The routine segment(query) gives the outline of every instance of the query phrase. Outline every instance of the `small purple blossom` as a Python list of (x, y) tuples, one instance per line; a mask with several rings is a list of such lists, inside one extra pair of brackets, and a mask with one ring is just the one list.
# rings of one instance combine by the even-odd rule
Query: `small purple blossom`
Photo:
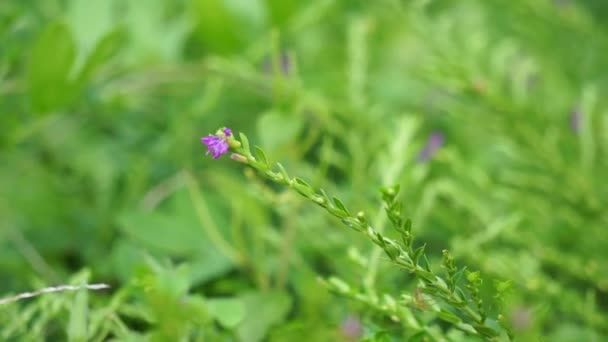
[(444, 144), (444, 135), (440, 132), (434, 132), (428, 139), (427, 143), (424, 148), (420, 152), (418, 158), (418, 162), (425, 162), (431, 159), (436, 153)]
[(538, 74), (531, 74), (527, 76), (526, 83), (528, 90), (531, 90), (537, 87), (540, 81), (540, 76), (539, 78)]
[(359, 318), (352, 315), (348, 315), (343, 321), (340, 329), (343, 336), (349, 341), (358, 341), (361, 337), (363, 333), (363, 330), (361, 322)]
[(214, 135), (209, 135), (205, 137), (201, 138), (201, 142), (206, 145), (208, 149), (205, 155), (207, 155), (211, 152), (214, 159), (218, 159), (222, 155), (229, 151), (229, 147), (227, 139), (228, 137), (232, 136), (232, 131), (228, 128), (224, 128), (221, 133)]
[[(281, 52), (279, 56), (279, 63), (278, 68), (280, 72), (282, 72), (283, 76), (290, 76), (291, 72), (293, 68), (292, 66), (293, 62), (290, 55), (286, 52)], [(264, 61), (262, 67), (265, 73), (269, 74), (273, 73), (273, 63), (272, 58), (268, 57)]]
[(580, 109), (576, 108), (571, 111), (569, 120), (570, 126), (573, 132), (576, 134), (580, 133), (582, 121), (583, 119), (583, 114)]
[(526, 307), (519, 307), (514, 310), (511, 316), (511, 324), (515, 330), (520, 331), (524, 331), (530, 328), (533, 322), (534, 315), (531, 309)]

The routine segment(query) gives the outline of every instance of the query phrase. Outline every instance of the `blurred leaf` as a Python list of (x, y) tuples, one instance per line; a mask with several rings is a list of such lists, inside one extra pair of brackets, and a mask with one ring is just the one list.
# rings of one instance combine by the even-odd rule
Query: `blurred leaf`
[(257, 131), (263, 148), (269, 151), (275, 151), (291, 141), (295, 141), (299, 134), (303, 126), (303, 122), (299, 117), (293, 116), (289, 116), (276, 112), (268, 112), (260, 117), (257, 122)]
[(223, 326), (228, 329), (234, 328), (242, 321), (245, 316), (245, 307), (242, 301), (234, 298), (213, 298), (206, 301), (207, 308), (210, 314)]
[(293, 15), (296, 11), (299, 3), (297, 0), (264, 0), (266, 5), (267, 12), (269, 13), (269, 17), (271, 21), (271, 25), (280, 29), (284, 29), (289, 20)]
[[(120, 227), (124, 233), (140, 244), (158, 253), (190, 258), (193, 263), (194, 268), (191, 273), (193, 283), (202, 282), (221, 274), (231, 268), (232, 264), (229, 259), (220, 253), (207, 237), (198, 220), (186, 191), (182, 189), (171, 197), (172, 209), (158, 210), (151, 212), (147, 212), (136, 210), (123, 213), (119, 218)], [(131, 247), (123, 246), (118, 252), (132, 255), (139, 253)], [(218, 221), (220, 210), (210, 210), (215, 214), (213, 218)], [(220, 222), (217, 226), (224, 227)], [(206, 202), (212, 204), (212, 200)]]
[(409, 337), (407, 341), (410, 342), (422, 342), (427, 341), (428, 336), (426, 332), (427, 331), (421, 331)]
[(37, 111), (46, 112), (55, 110), (69, 103), (75, 95), (76, 90), (74, 84), (71, 80), (71, 75), (75, 58), (76, 50), (71, 33), (65, 24), (61, 22), (55, 22), (47, 27), (42, 31), (33, 45), (31, 50), (29, 63), (28, 67), (29, 71), (29, 79), (30, 93), (32, 104)]
[(122, 5), (123, 14), (126, 24), (125, 29), (128, 33), (129, 43), (128, 55), (134, 63), (141, 64), (172, 61), (178, 61), (182, 55), (182, 48), (191, 29), (190, 15), (184, 11), (168, 15), (168, 10), (174, 4), (161, 0), (147, 0), (144, 6), (137, 0), (123, 0)]
[(262, 341), (271, 327), (283, 321), (290, 309), (292, 304), (291, 296), (284, 292), (267, 292), (265, 293), (252, 293), (246, 294), (240, 297), (245, 306), (246, 311), (246, 315), (243, 321), (237, 326), (237, 335), (240, 342), (255, 342)]
[(131, 211), (121, 215), (119, 220), (122, 230), (131, 237), (137, 241), (155, 249), (166, 252), (181, 255), (189, 255), (194, 253), (200, 248), (208, 243), (204, 238), (200, 230), (195, 229), (197, 222), (171, 214), (156, 212)]
[(234, 18), (223, 0), (194, 0), (194, 9), (197, 21), (196, 28), (194, 32), (195, 41), (199, 42), (203, 52), (222, 54), (228, 54), (236, 52), (242, 43), (238, 30), (239, 26), (235, 22)]
[(106, 35), (102, 37), (100, 41), (96, 44), (94, 49), (87, 58), (78, 78), (79, 82), (83, 83), (87, 82), (95, 71), (105, 62), (115, 54), (117, 53), (124, 39), (124, 32), (121, 30), (116, 30), (106, 34)]
[(81, 288), (77, 292), (70, 311), (70, 319), (68, 329), (69, 342), (84, 342), (88, 340), (87, 337), (88, 308), (88, 294), (87, 289)]
[(442, 309), (437, 313), (439, 318), (447, 322), (454, 323), (452, 324), (457, 324), (461, 322), (462, 321), (458, 316), (451, 312), (443, 309)]
[(112, 29), (114, 12), (119, 0), (68, 0), (67, 17), (68, 23), (72, 30), (79, 51), (83, 54), (89, 54), (104, 36), (107, 36)]
[(393, 340), (387, 331), (380, 331), (375, 334), (374, 337), (365, 339), (361, 342), (392, 342)]
[(142, 247), (138, 246), (137, 244), (126, 239), (118, 239), (113, 246), (109, 256), (109, 267), (112, 269), (108, 271), (114, 273), (122, 282), (127, 283), (133, 278), (136, 269), (144, 265), (144, 258), (145, 252)]

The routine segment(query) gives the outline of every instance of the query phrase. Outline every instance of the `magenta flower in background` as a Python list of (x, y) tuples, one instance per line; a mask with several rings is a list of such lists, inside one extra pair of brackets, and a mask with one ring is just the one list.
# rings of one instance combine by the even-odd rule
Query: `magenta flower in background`
[(583, 119), (583, 114), (580, 109), (576, 108), (571, 111), (570, 116), (570, 126), (573, 132), (576, 134), (580, 133), (582, 121)]
[(218, 159), (222, 155), (228, 152), (229, 146), (227, 140), (228, 137), (232, 136), (232, 131), (228, 128), (223, 128), (223, 136), (221, 133), (216, 135), (209, 135), (205, 137), (201, 138), (201, 142), (206, 145), (208, 149), (206, 155), (210, 154), (211, 152), (214, 159)]
[[(287, 52), (281, 52), (279, 57), (279, 71), (282, 72), (283, 76), (290, 76), (293, 68), (293, 62), (290, 56)], [(271, 58), (267, 57), (263, 63), (262, 68), (265, 73), (270, 74), (273, 72), (273, 67)]]
[(524, 307), (518, 307), (513, 311), (511, 319), (511, 324), (513, 328), (517, 331), (524, 331), (530, 328), (533, 322), (534, 317), (533, 312), (530, 308)]
[(363, 329), (362, 324), (359, 318), (353, 315), (348, 315), (343, 321), (340, 328), (342, 336), (343, 336), (349, 341), (358, 341), (363, 334)]
[(433, 132), (428, 139), (427, 143), (424, 148), (420, 152), (418, 158), (418, 162), (425, 162), (431, 159), (436, 153), (444, 144), (444, 135), (440, 132)]

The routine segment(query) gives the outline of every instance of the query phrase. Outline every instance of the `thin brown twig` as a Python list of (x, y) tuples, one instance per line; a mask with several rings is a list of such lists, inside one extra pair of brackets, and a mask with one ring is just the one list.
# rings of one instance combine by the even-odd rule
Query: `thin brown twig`
[(102, 283), (96, 284), (74, 285), (64, 285), (54, 286), (43, 288), (39, 290), (31, 292), (24, 292), (13, 296), (0, 299), (0, 305), (12, 303), (23, 299), (35, 297), (46, 293), (50, 293), (70, 291), (77, 291), (82, 289), (93, 290), (101, 290), (110, 288), (110, 286), (106, 284)]

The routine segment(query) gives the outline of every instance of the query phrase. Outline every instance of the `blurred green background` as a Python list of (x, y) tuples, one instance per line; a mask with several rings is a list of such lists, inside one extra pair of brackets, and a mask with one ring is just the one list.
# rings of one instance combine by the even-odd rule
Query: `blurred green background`
[[(0, 297), (50, 285), (102, 282), (112, 285), (111, 291), (49, 295), (0, 307), (0, 339), (10, 341), (49, 340), (190, 341), (354, 341), (387, 330), (395, 341), (408, 340), (413, 333), (363, 304), (329, 294), (316, 278), (337, 275), (356, 288), (371, 284), (378, 293), (413, 293), (416, 280), (373, 254), (371, 244), (298, 196), (271, 185), (226, 157), (216, 161), (206, 156), (199, 138), (225, 126), (241, 131), (294, 174), (339, 197), (353, 210), (364, 210), (377, 225), (384, 226), (377, 187), (400, 183), (406, 212), (412, 218), (417, 239), (438, 262), (443, 248), (451, 249), (458, 264), (480, 270), (486, 279), (511, 279), (515, 287), (503, 310), (522, 340), (599, 341), (608, 334), (608, 113), (605, 95), (608, 89), (608, 7), (606, 1), (530, 0), (386, 0), (366, 1), (326, 0), (4, 0), (0, 6)], [(428, 325), (442, 331), (449, 340), (469, 339), (428, 317)]]

